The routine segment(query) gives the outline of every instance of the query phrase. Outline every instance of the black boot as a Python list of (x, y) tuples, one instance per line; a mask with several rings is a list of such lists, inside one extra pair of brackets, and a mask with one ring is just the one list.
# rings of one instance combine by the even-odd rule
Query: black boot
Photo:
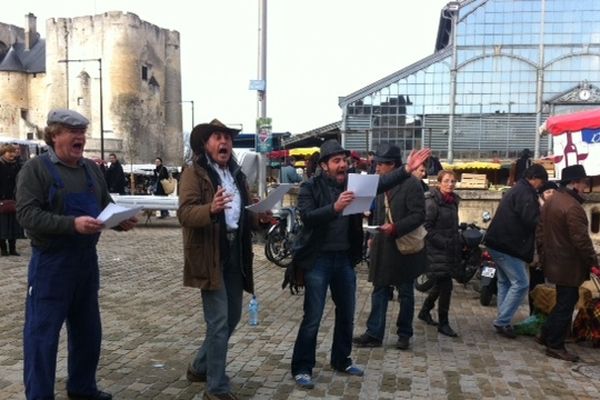
[(10, 239), (12, 240), (8, 240), (9, 248), (9, 255), (18, 256), (21, 254), (16, 251), (16, 240), (14, 239)]
[(423, 321), (427, 324), (429, 325), (436, 326), (438, 325), (438, 322), (433, 319), (430, 314), (430, 311), (423, 308), (418, 314), (418, 318)]
[(3, 256), (7, 256), (9, 255), (7, 245), (6, 240), (2, 239), (0, 241), (0, 255)]
[(445, 313), (439, 312), (439, 319), (438, 332), (444, 335), (451, 337), (457, 337), (458, 335), (449, 325), (447, 312)]

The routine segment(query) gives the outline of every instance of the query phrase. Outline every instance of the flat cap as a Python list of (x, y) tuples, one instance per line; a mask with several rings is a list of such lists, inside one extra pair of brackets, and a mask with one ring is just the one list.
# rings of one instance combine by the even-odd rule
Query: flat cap
[(89, 120), (79, 113), (73, 110), (65, 109), (54, 109), (49, 112), (47, 119), (47, 124), (62, 124), (71, 127), (81, 129), (86, 129), (89, 123)]

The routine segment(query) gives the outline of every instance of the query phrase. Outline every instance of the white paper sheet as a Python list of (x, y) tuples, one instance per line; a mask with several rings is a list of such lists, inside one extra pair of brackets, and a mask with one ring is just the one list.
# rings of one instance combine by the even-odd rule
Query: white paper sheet
[(378, 225), (363, 225), (363, 230), (364, 230), (370, 233), (375, 234), (379, 233), (380, 226)]
[(295, 184), (286, 183), (282, 183), (270, 192), (266, 198), (256, 203), (245, 207), (247, 210), (257, 213), (265, 212), (272, 209), (276, 204), (282, 200), (284, 196), (290, 189)]
[(366, 175), (351, 173), (348, 176), (348, 181), (347, 190), (354, 193), (355, 198), (343, 211), (342, 215), (348, 215), (366, 212), (370, 210), (371, 204), (377, 193), (378, 182), (379, 180), (379, 175), (374, 174), (370, 175)]
[(99, 220), (103, 222), (106, 230), (114, 227), (118, 225), (122, 222), (138, 214), (142, 209), (142, 207), (133, 207), (131, 208), (118, 205), (113, 203), (109, 203), (97, 218)]

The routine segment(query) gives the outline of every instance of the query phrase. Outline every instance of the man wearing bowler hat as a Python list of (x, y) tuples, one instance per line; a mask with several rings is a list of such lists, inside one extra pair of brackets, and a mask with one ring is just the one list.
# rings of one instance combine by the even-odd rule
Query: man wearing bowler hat
[[(332, 369), (348, 375), (363, 376), (363, 370), (353, 364), (351, 357), (356, 285), (354, 266), (362, 259), (362, 214), (343, 215), (343, 211), (354, 199), (353, 192), (346, 190), (349, 151), (345, 150), (336, 140), (332, 139), (322, 143), (318, 162), (323, 172), (301, 185), (298, 201), (298, 207), (303, 225), (293, 249), (292, 272), (286, 271), (286, 279), (300, 271), (304, 276), (304, 314), (295, 343), (291, 364), (292, 374), (297, 385), (306, 389), (313, 389), (312, 371), (315, 365), (317, 338), (320, 323), (323, 313), (328, 287), (336, 307), (334, 331), (330, 362)], [(391, 188), (409, 177), (412, 170), (423, 163), (431, 152), (427, 148), (413, 154), (406, 166), (380, 177), (378, 191), (382, 192)]]
[[(396, 321), (398, 338), (396, 345), (398, 349), (407, 350), (413, 333), (414, 301), (414, 279), (424, 271), (426, 259), (424, 249), (413, 254), (400, 254), (395, 243), (396, 238), (412, 231), (425, 222), (425, 198), (421, 180), (413, 176), (383, 193), (379, 194), (376, 199), (376, 208), (374, 213), (373, 224), (380, 226), (379, 232), (372, 237), (369, 270), (369, 280), (374, 284), (371, 296), (371, 308), (365, 333), (354, 338), (353, 342), (360, 347), (380, 347), (384, 338), (390, 287), (398, 287), (400, 310)], [(383, 142), (378, 147), (374, 159), (376, 163), (376, 172), (381, 176), (385, 176), (402, 166), (400, 147)], [(389, 215), (393, 215), (393, 221), (390, 221)]]
[[(66, 319), (68, 336), (68, 369), (67, 394), (70, 399), (110, 400), (113, 396), (97, 389), (96, 372), (99, 360), (101, 341), (101, 324), (98, 300), (99, 274), (96, 245), (104, 225), (97, 217), (102, 209), (112, 201), (102, 173), (94, 161), (83, 157), (88, 120), (76, 111), (65, 109), (53, 109), (48, 115), (44, 138), (49, 147), (48, 152), (27, 162), (19, 173), (16, 195), (18, 219), (31, 240), (32, 256), (29, 264), (24, 335), (24, 385), (27, 399), (53, 399), (57, 351), (61, 327)], [(138, 219), (133, 218), (120, 223), (118, 230), (132, 229)]]
[(178, 217), (183, 229), (184, 265), (184, 286), (201, 289), (203, 312), (206, 325), (206, 337), (187, 370), (187, 379), (192, 382), (206, 382), (206, 389), (202, 399), (237, 399), (231, 388), (229, 377), (225, 374), (228, 340), (241, 318), (243, 291), (254, 294), (251, 229), (257, 222), (245, 208), (250, 202), (250, 196), (245, 175), (233, 157), (232, 143), (239, 130), (228, 127), (215, 118), (209, 123), (200, 124), (193, 128), (190, 137), (190, 146), (194, 154), (194, 160), (191, 166), (185, 169), (180, 180)]
[(537, 240), (539, 254), (545, 277), (556, 286), (556, 304), (545, 322), (537, 339), (538, 343), (546, 345), (546, 354), (552, 357), (574, 362), (578, 361), (579, 357), (565, 348), (565, 339), (571, 326), (573, 310), (579, 298), (579, 286), (588, 279), (592, 267), (599, 264), (589, 232), (588, 220), (582, 205), (584, 198), (582, 194), (589, 184), (583, 165), (573, 165), (563, 169), (561, 175), (561, 188), (547, 200), (541, 210), (540, 223)]

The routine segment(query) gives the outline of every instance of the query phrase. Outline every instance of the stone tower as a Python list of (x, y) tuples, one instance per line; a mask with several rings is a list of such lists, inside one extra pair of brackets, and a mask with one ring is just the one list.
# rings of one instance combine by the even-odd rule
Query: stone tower
[[(135, 13), (107, 12), (99, 15), (70, 18), (52, 18), (46, 22), (46, 39), (34, 41), (39, 37), (35, 29), (35, 17), (29, 13), (24, 29), (0, 23), (0, 53), (0, 63), (9, 66), (0, 70), (0, 132), (23, 140), (28, 123), (39, 128), (45, 126), (45, 117), (49, 108), (58, 107), (75, 109), (90, 119), (86, 157), (99, 157), (102, 142), (105, 158), (113, 151), (127, 162), (150, 163), (159, 155), (166, 164), (181, 165), (183, 156), (182, 133), (180, 43), (178, 32), (161, 28), (141, 20)], [(19, 62), (10, 62), (12, 49), (24, 49), (29, 42), (43, 46), (45, 65), (41, 72), (19, 67)], [(28, 122), (22, 122), (25, 115)]]

